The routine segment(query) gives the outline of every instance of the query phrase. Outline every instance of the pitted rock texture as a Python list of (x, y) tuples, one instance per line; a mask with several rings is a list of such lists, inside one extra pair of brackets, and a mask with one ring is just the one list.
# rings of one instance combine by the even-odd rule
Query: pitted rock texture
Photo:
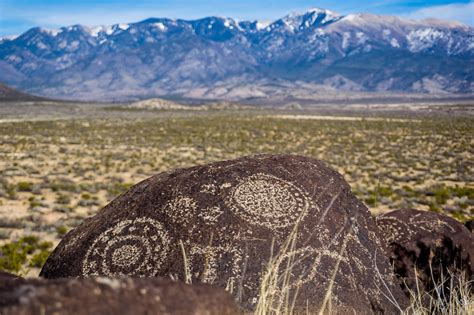
[(434, 288), (434, 284), (440, 285), (444, 280), (446, 284), (445, 292), (449, 292), (450, 274), (456, 275), (455, 280), (462, 274), (469, 280), (474, 280), (474, 235), (464, 226), (459, 222), (447, 216), (433, 212), (422, 211), (411, 209), (401, 209), (377, 217), (376, 221), (386, 240), (389, 250), (390, 259), (394, 267), (394, 271), (406, 293), (409, 294), (409, 290), (417, 293), (417, 285), (415, 275), (415, 269), (418, 274), (418, 283), (419, 289), (428, 292)]
[(131, 315), (150, 314), (183, 315), (187, 314), (196, 315), (236, 315), (241, 313), (231, 296), (222, 289), (203, 284), (195, 285), (188, 285), (168, 279), (151, 278), (143, 279), (122, 278), (118, 279), (104, 278), (89, 279), (29, 280), (7, 280), (0, 282), (0, 313), (5, 315), (64, 314), (87, 315), (91, 314), (112, 315), (118, 314)]
[[(296, 262), (291, 273), (291, 290), (298, 293), (296, 308), (319, 310), (337, 266), (331, 304), (333, 312), (346, 313), (392, 313), (397, 310), (385, 296), (394, 296), (403, 307), (406, 298), (398, 285), (383, 250), (378, 230), (366, 207), (353, 196), (342, 176), (319, 161), (305, 157), (288, 155), (258, 155), (163, 173), (145, 180), (114, 200), (97, 214), (69, 233), (50, 256), (41, 273), (44, 278), (129, 275), (134, 276), (166, 276), (184, 280), (186, 275), (195, 281), (215, 284), (231, 291), (238, 303), (248, 310), (254, 309), (258, 300), (260, 283), (272, 254), (285, 256), (279, 269), (283, 269), (292, 256)], [(280, 248), (297, 227), (296, 247), (285, 253), (280, 253)]]

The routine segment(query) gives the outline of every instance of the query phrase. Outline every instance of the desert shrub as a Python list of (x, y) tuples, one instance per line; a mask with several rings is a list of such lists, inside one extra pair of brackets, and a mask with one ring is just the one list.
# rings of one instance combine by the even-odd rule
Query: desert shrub
[(31, 192), (33, 189), (33, 183), (29, 182), (22, 181), (17, 184), (17, 190), (21, 192)]
[(12, 200), (17, 198), (16, 187), (15, 185), (11, 185), (7, 184), (7, 185), (3, 187), (5, 187), (5, 190), (9, 199), (13, 199)]
[(449, 188), (445, 187), (436, 187), (433, 192), (435, 200), (438, 205), (441, 205), (446, 203), (450, 196), (450, 193)]
[(68, 231), (69, 230), (67, 226), (60, 226), (56, 228), (56, 232), (59, 238), (62, 238)]
[(50, 254), (50, 251), (46, 250), (41, 250), (41, 251), (37, 253), (32, 256), (29, 262), (29, 266), (31, 267), (38, 268), (42, 268), (42, 267), (46, 262), (46, 261)]
[(36, 207), (41, 206), (41, 202), (39, 202), (35, 197), (31, 197), (27, 200), (29, 201), (29, 205), (30, 209), (32, 209)]
[(61, 191), (78, 192), (79, 188), (73, 181), (66, 179), (58, 179), (50, 184), (50, 187), (53, 191), (58, 192), (56, 191)]
[(107, 191), (110, 197), (115, 197), (119, 195), (129, 189), (133, 184), (129, 183), (121, 183), (117, 182), (113, 184), (108, 186), (107, 187)]
[(0, 248), (0, 269), (17, 274), (26, 273), (25, 266), (41, 268), (50, 253), (50, 249), (53, 243), (44, 241), (40, 242), (38, 237), (34, 236), (26, 236), (16, 241), (4, 244)]
[(394, 192), (393, 191), (390, 187), (381, 186), (377, 188), (377, 192), (379, 196), (384, 197), (388, 197), (392, 196)]
[(65, 205), (70, 204), (71, 200), (71, 199), (68, 195), (64, 194), (58, 194), (58, 195), (56, 199), (56, 203)]

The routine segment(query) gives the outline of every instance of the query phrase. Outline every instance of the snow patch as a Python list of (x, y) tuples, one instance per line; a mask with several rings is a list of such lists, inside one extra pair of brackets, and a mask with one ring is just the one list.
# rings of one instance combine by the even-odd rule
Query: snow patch
[(397, 39), (393, 38), (392, 38), (390, 42), (391, 46), (395, 48), (400, 48), (400, 45)]
[(43, 50), (47, 49), (47, 47), (43, 42), (39, 41), (36, 45), (38, 48)]
[(344, 32), (343, 34), (342, 43), (342, 47), (343, 49), (347, 49), (349, 46), (349, 41), (351, 37), (351, 33), (349, 32)]
[(112, 35), (114, 33), (114, 29), (113, 26), (110, 26), (106, 27), (105, 31), (106, 35)]
[(17, 39), (19, 35), (8, 35), (10, 36), (6, 36), (0, 37), (0, 42), (7, 41), (11, 41), (16, 39), (16, 37)]
[(157, 28), (162, 32), (166, 32), (167, 31), (167, 27), (162, 23), (160, 22), (156, 22), (158, 23), (154, 23), (153, 26)]
[(71, 42), (71, 43), (69, 47), (70, 47), (70, 50), (76, 50), (79, 46), (80, 42), (78, 41), (75, 41)]
[(95, 26), (97, 27), (93, 27), (89, 29), (89, 34), (93, 37), (98, 37), (100, 33), (101, 32), (105, 29), (104, 28), (103, 26)]
[(56, 37), (60, 32), (61, 34), (62, 30), (55, 29), (51, 29), (41, 28), (41, 32), (46, 33), (54, 37)]
[(264, 21), (257, 21), (256, 25), (256, 29), (258, 30), (262, 30), (267, 28), (271, 23), (272, 22)]
[(409, 44), (409, 50), (416, 53), (427, 49), (433, 47), (438, 40), (444, 38), (445, 36), (444, 32), (439, 31), (431, 28), (424, 29), (420, 29), (415, 31), (411, 31), (406, 37)]
[(360, 14), (349, 14), (345, 16), (340, 20), (344, 20), (349, 22), (353, 22), (359, 18), (360, 16)]
[(364, 44), (368, 39), (368, 37), (362, 32), (357, 32), (356, 35), (358, 42), (358, 44)]
[(119, 25), (118, 23), (118, 28), (124, 31), (126, 30), (131, 26), (128, 24), (120, 23)]

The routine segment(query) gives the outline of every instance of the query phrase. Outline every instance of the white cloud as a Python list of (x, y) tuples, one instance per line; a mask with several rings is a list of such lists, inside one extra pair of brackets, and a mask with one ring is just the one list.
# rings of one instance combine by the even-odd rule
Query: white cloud
[(407, 14), (402, 15), (402, 17), (412, 19), (421, 19), (434, 18), (446, 20), (457, 21), (469, 25), (474, 26), (474, 0), (468, 3), (433, 6), (420, 9)]

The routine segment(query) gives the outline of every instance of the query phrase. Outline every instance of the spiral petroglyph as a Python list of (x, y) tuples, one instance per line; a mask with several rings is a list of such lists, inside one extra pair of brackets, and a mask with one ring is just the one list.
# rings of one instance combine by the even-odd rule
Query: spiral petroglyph
[(92, 244), (87, 251), (82, 266), (82, 272), (84, 276), (91, 276), (104, 275), (108, 276), (121, 275), (151, 276), (155, 275), (168, 251), (170, 242), (167, 232), (159, 222), (146, 216), (132, 220), (128, 220), (122, 221), (107, 230), (94, 240)]
[(293, 225), (296, 221), (304, 216), (308, 210), (310, 205), (309, 199), (304, 191), (291, 183), (271, 175), (259, 173), (246, 178), (236, 186), (232, 191), (231, 197), (228, 203), (232, 210), (250, 223), (266, 227), (270, 229), (275, 229), (284, 228)]

